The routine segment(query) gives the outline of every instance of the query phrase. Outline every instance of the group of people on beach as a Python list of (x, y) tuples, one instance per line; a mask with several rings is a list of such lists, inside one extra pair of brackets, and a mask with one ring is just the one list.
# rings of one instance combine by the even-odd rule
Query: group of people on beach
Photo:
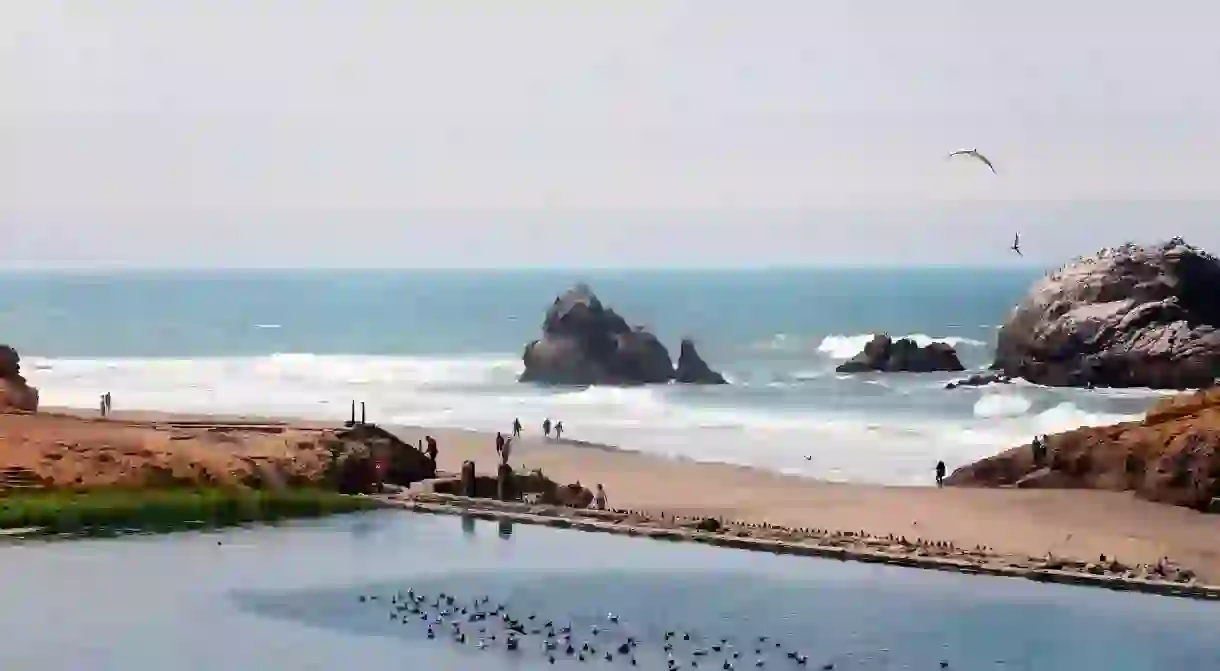
[[(519, 418), (515, 418), (512, 424), (510, 436), (505, 436), (502, 432), (497, 432), (495, 441), (497, 453), (503, 464), (507, 464), (511, 455), (512, 447), (512, 440), (522, 437), (523, 426)], [(558, 421), (553, 424), (550, 418), (545, 418), (542, 424), (543, 433), (545, 438), (549, 439), (553, 430), (556, 440), (560, 440), (564, 429), (562, 421)]]
[[(542, 426), (543, 433), (545, 438), (550, 438), (552, 431), (554, 432), (556, 440), (561, 440), (564, 429), (562, 421), (558, 421), (553, 424), (549, 417), (544, 419)], [(515, 418), (512, 425), (512, 438), (517, 438), (521, 437), (523, 430), (523, 426), (519, 418)]]
[(100, 395), (99, 408), (101, 417), (107, 417), (112, 412), (112, 399), (110, 391), (105, 393)]
[(1049, 449), (1049, 439), (1047, 435), (1034, 436), (1031, 444), (1031, 448), (1033, 460), (1036, 468), (1042, 468), (1045, 464)]

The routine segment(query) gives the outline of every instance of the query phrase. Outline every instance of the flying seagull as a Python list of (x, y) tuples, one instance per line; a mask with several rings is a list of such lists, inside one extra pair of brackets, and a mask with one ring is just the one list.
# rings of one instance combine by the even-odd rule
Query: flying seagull
[(1014, 239), (1012, 244), (1011, 249), (1019, 255), (1023, 257), (1023, 254), (1020, 249), (1020, 244), (1019, 233), (1014, 235)]
[(949, 154), (947, 158), (951, 158), (960, 155), (964, 155), (972, 157), (982, 162), (995, 174), (996, 172), (993, 164), (975, 148), (974, 148), (955, 151)]

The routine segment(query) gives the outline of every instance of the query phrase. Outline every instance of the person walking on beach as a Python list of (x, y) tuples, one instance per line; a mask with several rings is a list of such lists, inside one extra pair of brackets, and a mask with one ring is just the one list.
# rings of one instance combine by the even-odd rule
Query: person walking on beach
[(515, 418), (512, 427), (512, 437), (517, 438), (521, 437), (522, 428), (523, 428), (519, 418)]
[(942, 460), (937, 462), (935, 469), (936, 483), (938, 487), (943, 487), (943, 481), (945, 476), (946, 468), (945, 464)]
[(99, 412), (101, 417), (106, 417), (107, 412), (106, 405), (106, 401), (105, 394), (99, 395)]
[(554, 428), (556, 440), (560, 440), (564, 429), (562, 421), (558, 421), (555, 425)]
[(544, 434), (544, 437), (549, 438), (551, 433), (552, 425), (550, 418), (546, 418), (543, 423), (542, 426)]
[(498, 455), (502, 453), (505, 443), (505, 438), (501, 432), (497, 432), (495, 439), (496, 451)]
[(594, 498), (594, 507), (599, 510), (606, 510), (608, 501), (602, 483), (597, 483)]
[(500, 453), (502, 464), (507, 465), (511, 456), (512, 446), (512, 439), (509, 438), (504, 440)]
[(104, 395), (105, 413), (106, 416), (109, 416), (112, 410), (112, 397), (110, 392), (106, 392)]

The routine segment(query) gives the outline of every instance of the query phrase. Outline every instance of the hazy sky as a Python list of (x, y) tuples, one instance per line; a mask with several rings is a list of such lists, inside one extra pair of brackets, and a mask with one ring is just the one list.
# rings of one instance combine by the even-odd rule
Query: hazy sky
[[(1050, 263), (1109, 244), (1175, 235), (1220, 250), (1220, 5), (1213, 0), (1025, 0), (1017, 3), (941, 0), (687, 0), (384, 0), (1, 0), (0, 7), (0, 249), (1, 266), (310, 266), (671, 265), (1006, 262), (1012, 230), (1021, 229), (1032, 262)], [(996, 162), (998, 176), (970, 160), (946, 161), (947, 150), (976, 145)]]

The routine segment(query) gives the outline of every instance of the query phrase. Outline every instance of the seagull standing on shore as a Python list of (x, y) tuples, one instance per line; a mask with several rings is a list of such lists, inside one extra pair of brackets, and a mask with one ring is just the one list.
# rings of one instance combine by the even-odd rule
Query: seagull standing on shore
[(1011, 247), (1012, 251), (1016, 252), (1018, 255), (1023, 257), (1023, 254), (1020, 249), (1020, 242), (1019, 233), (1016, 233)]
[(965, 149), (952, 152), (946, 158), (952, 158), (961, 155), (973, 157), (983, 163), (996, 175), (996, 170), (990, 160), (983, 155), (975, 148)]

